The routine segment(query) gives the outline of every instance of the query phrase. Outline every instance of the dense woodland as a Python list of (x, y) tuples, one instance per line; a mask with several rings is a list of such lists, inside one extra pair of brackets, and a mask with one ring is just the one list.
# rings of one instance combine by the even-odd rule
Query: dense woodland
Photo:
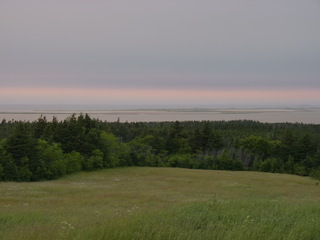
[(90, 118), (88, 114), (72, 115), (63, 121), (58, 121), (55, 117), (49, 122), (44, 115), (34, 122), (9, 121), (3, 120), (0, 125), (0, 181), (35, 181), (55, 179), (69, 173), (115, 167), (130, 166), (177, 167), (183, 168), (229, 170), (247, 170), (295, 174), (303, 176), (310, 176), (320, 179), (320, 125), (295, 123), (262, 123), (254, 121), (220, 121), (148, 122), (136, 122), (132, 123), (108, 122)]

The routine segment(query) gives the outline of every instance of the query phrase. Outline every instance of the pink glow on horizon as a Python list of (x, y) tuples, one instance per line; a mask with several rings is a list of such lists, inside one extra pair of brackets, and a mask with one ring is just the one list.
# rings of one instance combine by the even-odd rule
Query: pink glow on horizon
[(114, 103), (161, 103), (208, 103), (220, 101), (221, 103), (225, 102), (232, 103), (250, 102), (263, 103), (272, 103), (284, 101), (287, 102), (293, 101), (298, 102), (298, 101), (314, 103), (320, 103), (320, 90), (311, 90), (313, 89), (299, 90), (295, 89), (289, 90), (205, 90), (190, 90), (138, 89), (121, 89), (69, 88), (0, 88), (0, 103), (61, 103), (102, 103), (108, 101)]

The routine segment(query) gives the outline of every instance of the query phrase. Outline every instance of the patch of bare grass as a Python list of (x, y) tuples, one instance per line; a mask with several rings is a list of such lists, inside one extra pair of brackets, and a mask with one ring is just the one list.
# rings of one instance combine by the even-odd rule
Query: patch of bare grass
[(255, 172), (238, 172), (158, 168), (120, 168), (93, 172), (84, 172), (68, 176), (54, 181), (31, 183), (0, 183), (0, 239), (6, 240), (17, 239), (122, 239), (319, 239), (318, 227), (320, 222), (320, 188), (316, 181), (309, 178), (283, 174), (275, 174)]

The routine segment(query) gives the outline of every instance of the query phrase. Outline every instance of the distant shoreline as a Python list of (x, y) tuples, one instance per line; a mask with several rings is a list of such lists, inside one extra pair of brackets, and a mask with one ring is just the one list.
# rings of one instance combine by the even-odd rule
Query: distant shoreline
[(146, 122), (177, 121), (215, 121), (246, 120), (250, 120), (273, 123), (278, 122), (292, 122), (320, 124), (320, 108), (299, 108), (186, 108), (172, 109), (174, 108), (162, 109), (118, 109), (108, 110), (76, 109), (78, 110), (67, 109), (61, 110), (53, 109), (43, 110), (45, 109), (26, 110), (8, 109), (4, 110), (0, 108), (0, 119), (22, 121), (36, 121), (41, 115), (46, 117), (48, 121), (51, 121), (54, 116), (60, 121), (65, 119), (73, 114), (89, 114), (92, 118), (96, 118), (101, 120), (110, 122), (119, 120), (122, 122)]

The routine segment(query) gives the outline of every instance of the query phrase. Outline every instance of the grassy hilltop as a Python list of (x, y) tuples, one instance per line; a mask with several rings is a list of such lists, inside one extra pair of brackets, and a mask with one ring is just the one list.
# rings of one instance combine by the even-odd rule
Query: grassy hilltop
[(24, 183), (0, 182), (0, 240), (9, 240), (97, 239), (119, 240), (126, 239), (192, 240), (219, 239), (300, 239), (320, 239), (319, 225), (320, 221), (320, 188), (316, 180), (292, 175), (250, 172), (238, 172), (203, 170), (192, 170), (173, 168), (133, 168), (104, 169), (96, 172), (83, 172), (67, 176), (55, 181)]

